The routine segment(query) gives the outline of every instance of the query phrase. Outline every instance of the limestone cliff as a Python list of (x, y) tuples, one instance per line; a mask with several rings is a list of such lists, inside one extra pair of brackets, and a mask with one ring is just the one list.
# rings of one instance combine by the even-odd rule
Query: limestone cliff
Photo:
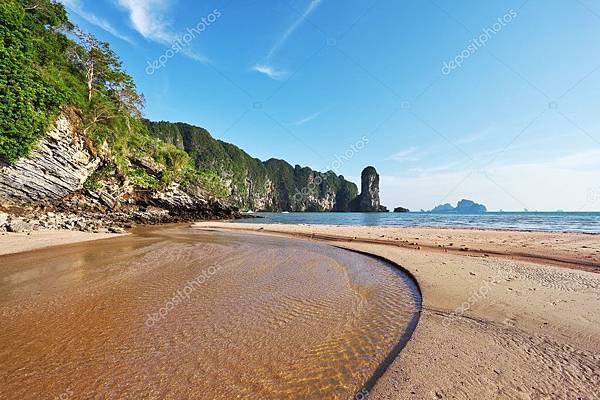
[(157, 122), (146, 121), (147, 126), (152, 135), (187, 152), (199, 168), (212, 170), (219, 174), (228, 187), (228, 199), (230, 203), (243, 209), (259, 211), (331, 211), (342, 212), (350, 210), (350, 202), (359, 193), (356, 185), (331, 171), (319, 172), (307, 167), (293, 166), (283, 160), (273, 159), (262, 161), (251, 156), (236, 146), (213, 138), (209, 132), (203, 128), (183, 123)]
[[(50, 227), (71, 228), (94, 231), (106, 226), (121, 226), (136, 222), (150, 223), (212, 218), (231, 218), (237, 215), (236, 209), (227, 206), (216, 200), (200, 186), (183, 186), (177, 182), (150, 188), (140, 186), (136, 179), (116, 172), (116, 168), (107, 156), (97, 155), (89, 148), (85, 137), (79, 129), (79, 122), (76, 117), (61, 115), (27, 158), (22, 158), (13, 164), (0, 162), (0, 211), (17, 209), (19, 214), (28, 215), (34, 228), (41, 217), (49, 213), (59, 212), (65, 215), (61, 223)], [(127, 161), (131, 168), (142, 170), (146, 178), (159, 181), (162, 168), (146, 158), (131, 154)], [(94, 185), (89, 185), (90, 181), (94, 181)]]
[(0, 202), (7, 204), (32, 203), (56, 200), (82, 188), (85, 181), (101, 162), (100, 158), (93, 156), (86, 146), (83, 137), (77, 134), (73, 124), (63, 115), (56, 122), (29, 157), (21, 159), (15, 165), (10, 165), (0, 160)]
[(351, 202), (351, 210), (354, 212), (388, 212), (387, 208), (381, 205), (379, 193), (379, 175), (374, 167), (368, 166), (362, 171), (361, 178), (361, 194)]
[[(30, 155), (11, 165), (3, 162), (0, 166), (0, 209), (15, 205), (38, 208), (53, 212), (57, 210), (80, 215), (87, 214), (92, 220), (110, 217), (122, 223), (132, 220), (147, 223), (210, 218), (227, 218), (236, 216), (236, 206), (259, 211), (332, 211), (336, 212), (357, 211), (388, 211), (379, 204), (379, 176), (372, 166), (362, 172), (362, 193), (358, 197), (356, 185), (331, 171), (319, 172), (307, 167), (293, 166), (283, 160), (271, 159), (263, 162), (250, 156), (236, 146), (213, 139), (206, 131), (186, 124), (148, 123), (153, 134), (161, 140), (180, 146), (195, 162), (195, 166), (201, 174), (206, 168), (219, 174), (214, 176), (227, 187), (226, 202), (218, 201), (202, 180), (186, 179), (164, 183), (164, 166), (140, 151), (130, 152), (125, 160), (128, 173), (121, 173), (109, 155), (90, 144), (79, 128), (78, 118), (61, 115)], [(91, 222), (82, 225), (96, 230), (97, 224)]]
[(146, 123), (142, 120), (144, 100), (133, 79), (122, 67), (122, 62), (109, 45), (84, 32), (72, 23), (59, 0), (3, 0), (0, 9), (0, 37), (9, 38), (2, 43), (2, 74), (0, 82), (0, 210), (23, 207), (62, 207), (66, 213), (94, 212), (100, 218), (121, 212), (123, 218), (141, 216), (154, 208), (158, 216), (169, 218), (219, 217), (236, 214), (235, 206), (258, 210), (319, 211), (346, 211), (357, 191), (355, 185), (331, 172), (322, 173), (276, 160), (262, 161), (251, 157), (236, 146), (213, 139), (206, 130), (186, 124)]

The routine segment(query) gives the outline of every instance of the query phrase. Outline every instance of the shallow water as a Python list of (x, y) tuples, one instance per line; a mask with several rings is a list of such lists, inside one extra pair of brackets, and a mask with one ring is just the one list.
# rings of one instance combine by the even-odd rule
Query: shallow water
[(270, 399), (349, 399), (359, 392), (407, 330), (421, 303), (412, 281), (389, 264), (370, 257), (306, 241), (237, 234), (195, 231), (185, 228), (165, 228), (136, 235), (0, 257), (0, 398), (15, 399), (65, 398), (174, 399), (220, 399), (243, 398)]

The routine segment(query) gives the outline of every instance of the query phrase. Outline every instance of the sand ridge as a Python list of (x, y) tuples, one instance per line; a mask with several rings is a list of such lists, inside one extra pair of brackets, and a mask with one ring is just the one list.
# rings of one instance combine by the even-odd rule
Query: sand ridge
[(538, 232), (476, 229), (422, 228), (407, 228), (386, 226), (382, 227), (360, 226), (293, 224), (254, 224), (231, 222), (219, 226), (223, 229), (255, 230), (264, 232), (281, 233), (330, 241), (352, 241), (376, 244), (387, 244), (410, 249), (424, 249), (442, 252), (480, 257), (493, 256), (500, 258), (528, 261), (545, 265), (553, 265), (600, 273), (600, 235), (595, 234)]

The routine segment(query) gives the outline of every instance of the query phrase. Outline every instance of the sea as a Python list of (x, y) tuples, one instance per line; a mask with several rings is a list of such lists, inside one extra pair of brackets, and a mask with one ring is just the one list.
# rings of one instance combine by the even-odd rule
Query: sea
[(251, 223), (310, 224), (343, 225), (416, 227), (468, 228), (555, 232), (600, 233), (600, 212), (490, 212), (483, 214), (472, 215), (466, 214), (437, 214), (421, 212), (397, 213), (322, 213), (303, 212), (299, 213), (255, 213), (251, 216), (261, 217), (244, 219), (239, 222)]

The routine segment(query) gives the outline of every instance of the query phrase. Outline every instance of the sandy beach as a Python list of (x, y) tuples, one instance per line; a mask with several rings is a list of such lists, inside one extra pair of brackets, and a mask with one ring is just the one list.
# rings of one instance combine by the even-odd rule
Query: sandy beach
[[(339, 277), (333, 275), (322, 283), (337, 295), (316, 303), (300, 301), (282, 305), (297, 296), (322, 296), (321, 286), (276, 288), (283, 283), (312, 278), (297, 268), (311, 264), (305, 256), (289, 265), (289, 249), (273, 239), (293, 238), (299, 249), (327, 244), (377, 256), (401, 266), (416, 279), (423, 299), (419, 322), (407, 344), (365, 395), (370, 399), (597, 399), (600, 386), (600, 273), (598, 235), (443, 229), (304, 225), (270, 225), (223, 222), (206, 222), (177, 228), (176, 234), (140, 232), (118, 238), (78, 244), (74, 241), (98, 238), (102, 236), (44, 232), (26, 238), (18, 235), (2, 236), (5, 290), (2, 318), (13, 327), (2, 336), (7, 350), (15, 339), (23, 354), (36, 354), (32, 343), (42, 343), (54, 358), (42, 360), (49, 365), (36, 373), (53, 377), (41, 385), (21, 386), (23, 377), (5, 376), (4, 386), (20, 392), (24, 399), (33, 387), (38, 395), (71, 390), (75, 393), (110, 393), (130, 399), (141, 394), (150, 377), (163, 383), (153, 387), (149, 398), (175, 398), (180, 395), (194, 396), (188, 385), (201, 375), (215, 378), (202, 388), (206, 394), (222, 374), (197, 361), (187, 349), (194, 345), (215, 362), (227, 364), (232, 372), (241, 366), (221, 358), (223, 349), (252, 365), (261, 365), (262, 396), (278, 393), (279, 398), (292, 398), (307, 386), (293, 374), (286, 377), (294, 390), (287, 392), (266, 361), (271, 350), (290, 352), (306, 343), (293, 332), (318, 329), (325, 339), (342, 314), (359, 310), (342, 287), (335, 289)], [(241, 282), (233, 275), (222, 283), (211, 279), (200, 297), (211, 304), (230, 304), (223, 292), (249, 293), (252, 308), (269, 311), (264, 320), (256, 320), (246, 327), (260, 326), (266, 336), (236, 339), (239, 348), (222, 339), (231, 322), (214, 314), (196, 311), (186, 304), (143, 340), (145, 310), (158, 308), (171, 291), (198, 273), (201, 262), (219, 260), (249, 269)], [(406, 316), (389, 319), (381, 307), (382, 321), (364, 319), (374, 311), (363, 310), (364, 316), (355, 318), (375, 330), (352, 329), (304, 361), (293, 365), (309, 374), (311, 380), (328, 382), (329, 398), (340, 398), (335, 381), (343, 376), (365, 379), (366, 375), (348, 369), (349, 359), (365, 351), (364, 343), (377, 343), (376, 338), (399, 340), (400, 330), (386, 330), (391, 321), (405, 323)], [(213, 343), (197, 342), (196, 318), (224, 327), (205, 331), (203, 338), (220, 332)], [(45, 320), (52, 331), (43, 341), (31, 341), (23, 334)], [(289, 274), (274, 282), (262, 281), (267, 263)], [(287, 293), (274, 308), (261, 306), (264, 293)], [(11, 365), (26, 360), (5, 350), (0, 359)], [(64, 381), (75, 369), (91, 369), (84, 379)], [(249, 323), (233, 307), (226, 314), (235, 316), (242, 327)], [(240, 384), (235, 374), (226, 375), (228, 390)], [(93, 319), (71, 319), (84, 310), (93, 310)], [(77, 360), (78, 350), (94, 355), (94, 361)], [(178, 364), (167, 349), (183, 356), (187, 363)], [(106, 370), (103, 363), (116, 361), (125, 366)], [(247, 384), (258, 378), (240, 368)], [(139, 363), (157, 366), (134, 373)], [(171, 367), (187, 378), (171, 379)], [(241, 389), (212, 393), (223, 395), (244, 393)], [(322, 356), (332, 368), (323, 369), (317, 362)], [(377, 290), (379, 295), (391, 299), (384, 286)], [(71, 337), (68, 349), (61, 344), (62, 337)], [(224, 246), (234, 246), (235, 253), (223, 252)], [(107, 384), (106, 376), (120, 385)], [(228, 340), (238, 334), (230, 331)]]
[(382, 256), (405, 268), (416, 278), (422, 291), (423, 307), (421, 318), (413, 336), (370, 394), (370, 399), (440, 399), (445, 398), (468, 399), (483, 398), (514, 399), (597, 399), (600, 388), (600, 308), (599, 240), (597, 235), (467, 230), (305, 225), (271, 225), (209, 222), (195, 225), (197, 229), (235, 230), (264, 235), (283, 235), (319, 238), (334, 245)]
[(58, 230), (40, 230), (27, 233), (7, 233), (5, 232), (0, 235), (0, 255), (4, 255), (36, 250), (56, 246), (105, 239), (119, 236), (122, 234), (104, 233), (90, 233), (78, 231)]
[(600, 40), (600, 0), (552, 1), (278, 1), (63, 0), (0, 0), (0, 400), (233, 400), (600, 400)]

